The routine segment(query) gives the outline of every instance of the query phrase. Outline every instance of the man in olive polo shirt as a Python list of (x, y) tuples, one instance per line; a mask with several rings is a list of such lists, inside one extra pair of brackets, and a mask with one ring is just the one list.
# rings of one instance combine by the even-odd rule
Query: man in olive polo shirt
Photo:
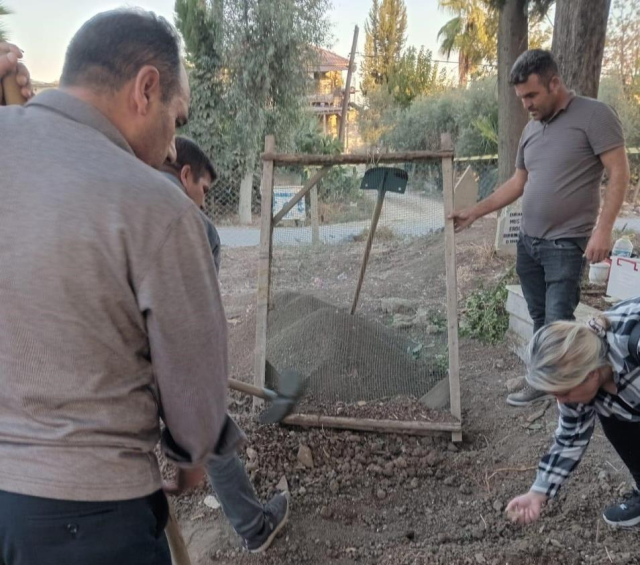
[[(517, 271), (535, 331), (556, 320), (572, 320), (580, 297), (580, 281), (585, 259), (595, 264), (607, 258), (612, 245), (612, 230), (629, 182), (629, 171), (621, 123), (613, 110), (603, 102), (573, 94), (564, 84), (552, 53), (542, 50), (530, 50), (519, 56), (511, 71), (510, 82), (532, 118), (523, 131), (517, 155), (515, 174), (489, 197), (468, 209), (452, 214), (457, 232), (464, 229), (480, 217), (509, 205), (522, 196), (522, 223), (517, 249)], [(546, 396), (528, 387), (507, 397), (507, 403), (516, 406), (525, 406)], [(604, 169), (609, 179), (603, 205), (600, 211), (600, 187)]]

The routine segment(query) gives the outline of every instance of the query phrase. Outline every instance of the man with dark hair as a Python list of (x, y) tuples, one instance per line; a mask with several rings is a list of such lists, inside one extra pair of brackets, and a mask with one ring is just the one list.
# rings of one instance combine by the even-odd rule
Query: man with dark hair
[(201, 217), (204, 224), (210, 246), (213, 254), (216, 270), (220, 269), (220, 240), (219, 235), (213, 223), (203, 211), (206, 195), (217, 178), (217, 175), (209, 158), (197, 144), (187, 138), (176, 136), (173, 143), (170, 157), (165, 162), (162, 168), (172, 182), (182, 189), (201, 211)]
[[(213, 458), (208, 462), (206, 469), (212, 486), (221, 504), (223, 510), (237, 534), (242, 538), (245, 549), (252, 553), (260, 553), (266, 551), (287, 522), (289, 511), (289, 493), (276, 494), (266, 505), (262, 505), (257, 498), (243, 464), (235, 450), (230, 450), (226, 455)], [(220, 269), (220, 239), (213, 223), (202, 211), (206, 195), (217, 176), (209, 158), (196, 143), (184, 137), (176, 137), (171, 157), (167, 159), (163, 169), (174, 183), (187, 194), (201, 210), (201, 215), (213, 254), (216, 271)], [(237, 430), (237, 424), (228, 416), (227, 425)]]
[(84, 25), (72, 39), (67, 50), (59, 86), (66, 88), (73, 86), (88, 86), (94, 91), (113, 94), (121, 90), (125, 84), (134, 79), (144, 66), (153, 66), (161, 78), (160, 100), (167, 102), (181, 89), (180, 78), (181, 74), (180, 41), (178, 33), (170, 23), (153, 13), (128, 9), (100, 14)]
[[(572, 320), (580, 297), (580, 281), (585, 258), (592, 263), (603, 261), (611, 251), (613, 227), (623, 201), (630, 177), (621, 123), (613, 110), (603, 102), (576, 95), (567, 89), (558, 73), (558, 67), (550, 51), (530, 50), (519, 56), (512, 69), (510, 79), (517, 95), (532, 118), (523, 131), (518, 149), (515, 174), (489, 197), (470, 208), (451, 214), (458, 231), (467, 227), (480, 217), (504, 207), (523, 197), (521, 231), (517, 247), (517, 271), (535, 331), (555, 320)], [(507, 402), (515, 406), (526, 406), (546, 395), (528, 387), (507, 397)], [(604, 169), (609, 179), (603, 207), (600, 211), (600, 187)]]
[(518, 59), (511, 70), (509, 80), (511, 86), (526, 84), (532, 75), (536, 75), (543, 86), (548, 89), (553, 78), (559, 76), (559, 72), (557, 63), (551, 52), (545, 50), (535, 49), (524, 52)]
[(201, 210), (204, 206), (205, 198), (210, 189), (212, 184), (217, 180), (217, 175), (213, 166), (209, 158), (197, 144), (188, 138), (180, 136), (176, 136), (175, 141), (175, 148), (176, 152), (175, 161), (169, 164), (178, 173), (183, 186), (187, 194)]
[[(99, 14), (83, 25), (69, 47), (60, 90), (45, 91), (23, 107), (0, 108), (0, 129), (6, 142), (0, 151), (0, 189), (9, 196), (0, 208), (0, 415), (0, 562), (4, 565), (57, 565), (63, 563), (170, 565), (171, 560), (164, 532), (168, 508), (154, 449), (160, 437), (166, 457), (178, 466), (176, 491), (199, 483), (209, 462), (235, 449), (243, 434), (226, 423), (227, 325), (216, 274), (198, 209), (157, 170), (165, 160), (176, 128), (188, 120), (189, 88), (176, 31), (164, 20), (141, 10), (117, 10)], [(160, 416), (166, 427), (160, 435)]]

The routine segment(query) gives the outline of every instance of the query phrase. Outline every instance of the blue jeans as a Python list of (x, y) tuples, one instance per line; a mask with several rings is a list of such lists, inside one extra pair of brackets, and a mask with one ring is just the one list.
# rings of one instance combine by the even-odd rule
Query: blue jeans
[(164, 531), (168, 515), (167, 499), (161, 491), (146, 497), (133, 500), (90, 502), (48, 499), (0, 491), (0, 565), (115, 565), (171, 565), (171, 557)]
[(580, 238), (548, 240), (530, 237), (521, 233), (518, 239), (516, 269), (530, 315), (534, 323), (534, 333), (543, 326), (557, 320), (575, 320), (574, 313), (580, 299), (580, 282), (585, 262), (584, 253), (589, 238)]
[(264, 507), (258, 500), (242, 462), (236, 452), (215, 457), (207, 465), (207, 474), (225, 515), (238, 535), (244, 539), (253, 539), (262, 531), (265, 521)]

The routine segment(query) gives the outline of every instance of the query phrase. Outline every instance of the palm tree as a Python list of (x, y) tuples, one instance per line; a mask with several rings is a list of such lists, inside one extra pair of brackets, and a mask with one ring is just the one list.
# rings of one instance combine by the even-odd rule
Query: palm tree
[[(1, 2), (0, 4), (0, 17), (8, 15), (12, 12), (6, 8), (4, 6)], [(0, 41), (5, 41), (6, 39), (6, 32), (3, 26), (0, 23)]]
[(439, 6), (455, 16), (438, 31), (438, 38), (440, 42), (440, 52), (449, 59), (453, 51), (458, 52), (458, 65), (459, 85), (466, 86), (469, 75), (478, 69), (482, 63), (495, 61), (496, 55), (496, 36), (498, 20), (498, 13), (489, 6), (486, 0), (439, 0)]

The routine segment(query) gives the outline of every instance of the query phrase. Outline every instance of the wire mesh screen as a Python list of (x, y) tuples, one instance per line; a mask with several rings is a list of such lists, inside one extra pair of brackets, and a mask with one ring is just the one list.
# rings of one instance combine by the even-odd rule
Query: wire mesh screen
[[(448, 367), (443, 189), (441, 162), (437, 161), (395, 165), (409, 175), (405, 194), (385, 193), (357, 307), (351, 314), (373, 216), (379, 196), (378, 190), (362, 190), (361, 183), (366, 167), (334, 167), (317, 186), (317, 195), (310, 195), (274, 228), (267, 338), (267, 357), (277, 368), (291, 368), (301, 372), (308, 381), (307, 395), (299, 408), (299, 412), (332, 415), (406, 419), (431, 419), (435, 416), (418, 401), (447, 375)], [(300, 186), (278, 186), (277, 180), (274, 187), (274, 213)], [(300, 180), (300, 184), (315, 171), (309, 170)]]
[(212, 160), (218, 177), (207, 193), (205, 199), (204, 211), (217, 227), (223, 247), (246, 247), (259, 246), (260, 236), (259, 230), (261, 206), (260, 182), (262, 171), (262, 161), (258, 162), (254, 168), (248, 172), (238, 167), (224, 163), (218, 163), (213, 155)]

